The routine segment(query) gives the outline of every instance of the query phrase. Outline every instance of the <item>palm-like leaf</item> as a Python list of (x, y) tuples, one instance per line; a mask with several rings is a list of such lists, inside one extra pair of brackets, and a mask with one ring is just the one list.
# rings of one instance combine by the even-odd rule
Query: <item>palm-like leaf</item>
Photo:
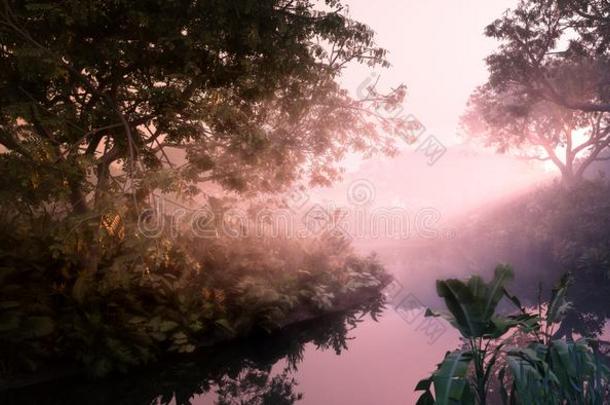
[(586, 340), (580, 340), (576, 342), (568, 342), (560, 340), (555, 340), (550, 343), (548, 351), (547, 361), (551, 369), (558, 378), (559, 382), (557, 389), (561, 391), (563, 397), (569, 400), (570, 403), (587, 404), (602, 404), (604, 395), (598, 391), (604, 388), (602, 382), (607, 383), (609, 375), (607, 368), (600, 363), (594, 354), (589, 344)]
[(567, 403), (572, 404), (603, 405), (609, 376), (609, 371), (594, 354), (587, 339), (574, 342), (567, 342), (559, 340), (553, 340), (548, 346), (538, 342), (532, 343), (526, 348), (512, 350), (508, 352), (506, 360), (514, 382), (512, 400), (522, 404), (536, 403), (545, 404)]
[[(514, 276), (509, 266), (497, 266), (493, 279), (488, 284), (476, 275), (465, 282), (455, 279), (437, 281), (437, 292), (446, 302), (447, 312), (426, 311), (426, 316), (442, 316), (460, 331), (466, 342), (466, 349), (448, 353), (432, 375), (418, 384), (416, 391), (424, 391), (417, 405), (450, 404), (470, 405), (476, 403), (485, 404), (490, 380), (498, 361), (502, 364), (497, 375), (500, 386), (499, 394), (504, 404), (531, 404), (550, 405), (559, 404), (602, 405), (607, 401), (610, 371), (594, 353), (595, 344), (591, 341), (568, 342), (559, 340), (542, 343), (539, 338), (540, 316), (529, 313), (521, 304), (518, 298), (509, 294), (503, 285)], [(548, 326), (561, 321), (569, 304), (566, 298), (569, 277), (564, 277), (555, 289), (546, 312), (547, 336)], [(514, 327), (536, 339), (525, 347), (518, 347), (507, 351), (503, 348), (508, 341), (499, 339)], [(506, 297), (520, 310), (518, 314), (506, 316), (496, 314), (496, 308), (502, 297)], [(489, 351), (491, 341), (498, 341)], [(435, 393), (434, 397), (430, 389), (433, 383)], [(510, 392), (505, 385), (506, 381), (510, 386)], [(505, 380), (505, 376), (510, 374), (510, 379)]]
[[(470, 364), (472, 360), (472, 353), (469, 351), (459, 351), (447, 352), (443, 361), (437, 367), (437, 369), (430, 378), (420, 381), (416, 387), (416, 391), (425, 390), (416, 404), (420, 405), (430, 404), (443, 405), (469, 404), (473, 403), (473, 396), (469, 386), (467, 377)], [(434, 385), (435, 397), (434, 401), (430, 390), (430, 386), (432, 382)]]
[(553, 372), (548, 366), (544, 360), (546, 351), (546, 347), (540, 343), (535, 343), (525, 348), (515, 349), (507, 353), (506, 361), (511, 374), (513, 378), (513, 391), (516, 392), (516, 399), (513, 395), (513, 400), (518, 399), (517, 403), (524, 404), (531, 404), (550, 405), (559, 403), (559, 397), (555, 388), (559, 381)]
[(571, 305), (567, 298), (567, 291), (569, 284), (569, 274), (565, 274), (562, 278), (558, 285), (553, 289), (551, 298), (546, 315), (547, 324), (555, 324), (560, 323), (568, 309), (569, 309)]
[(513, 278), (513, 272), (509, 266), (499, 265), (495, 270), (494, 278), (487, 284), (480, 276), (473, 276), (466, 282), (456, 279), (441, 280), (437, 281), (437, 294), (443, 298), (450, 313), (443, 313), (431, 311), (426, 312), (427, 316), (441, 316), (447, 319), (465, 338), (482, 337), (499, 337), (515, 326), (532, 320), (532, 316), (512, 317), (502, 317), (495, 314), (497, 306), (502, 297), (506, 295), (505, 284)]

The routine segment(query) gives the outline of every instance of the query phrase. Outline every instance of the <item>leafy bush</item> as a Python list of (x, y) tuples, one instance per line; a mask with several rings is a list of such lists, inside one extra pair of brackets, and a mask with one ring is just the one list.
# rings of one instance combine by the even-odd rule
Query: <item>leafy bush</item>
[(435, 251), (447, 252), (443, 262), (460, 264), (473, 269), (489, 268), (499, 261), (511, 263), (521, 270), (515, 284), (520, 291), (524, 302), (535, 303), (541, 281), (550, 285), (567, 271), (572, 273), (573, 282), (568, 294), (572, 307), (557, 333), (557, 337), (568, 337), (573, 334), (591, 337), (597, 336), (602, 332), (606, 320), (610, 315), (607, 297), (610, 292), (610, 205), (608, 201), (610, 185), (606, 179), (600, 178), (566, 187), (560, 184), (547, 185), (482, 214), (478, 213), (464, 222), (458, 239), (434, 244)]
[[(217, 340), (261, 330), (269, 331), (290, 322), (297, 313), (315, 314), (333, 308), (343, 296), (380, 286), (385, 278), (382, 268), (374, 257), (362, 258), (355, 256), (349, 248), (338, 249), (328, 240), (255, 239), (250, 237), (201, 239), (183, 235), (173, 238), (166, 234), (152, 240), (139, 233), (133, 215), (126, 210), (106, 209), (98, 215), (90, 215), (86, 218), (70, 216), (58, 219), (42, 216), (4, 216), (0, 241), (0, 359), (2, 376), (14, 375), (56, 362), (85, 365), (93, 375), (102, 375), (155, 361), (167, 353), (189, 353), (201, 345), (213, 344)], [(96, 260), (94, 272), (89, 266), (91, 260)]]
[[(610, 371), (595, 353), (596, 343), (585, 338), (576, 342), (553, 339), (553, 330), (560, 323), (569, 307), (566, 297), (568, 278), (563, 278), (542, 312), (542, 304), (537, 314), (523, 307), (518, 299), (507, 292), (505, 285), (514, 276), (509, 266), (497, 266), (493, 280), (487, 284), (479, 276), (473, 276), (466, 282), (454, 279), (436, 281), (438, 294), (444, 299), (448, 312), (427, 311), (426, 316), (442, 316), (459, 331), (464, 342), (464, 347), (448, 353), (432, 375), (418, 383), (416, 390), (424, 391), (417, 404), (486, 404), (493, 385), (497, 386), (502, 404), (603, 404), (608, 398), (610, 379)], [(497, 306), (502, 298), (506, 298), (519, 309), (516, 315), (504, 315), (497, 312)], [(434, 396), (430, 389), (434, 385)]]

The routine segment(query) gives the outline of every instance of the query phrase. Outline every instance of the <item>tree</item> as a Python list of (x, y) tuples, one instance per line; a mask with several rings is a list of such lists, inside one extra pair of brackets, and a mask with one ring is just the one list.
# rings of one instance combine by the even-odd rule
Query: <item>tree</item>
[(372, 31), (365, 25), (347, 18), (338, 0), (327, 0), (323, 12), (307, 0), (209, 0), (67, 1), (3, 0), (0, 15), (0, 142), (6, 153), (0, 153), (1, 189), (10, 200), (38, 208), (67, 200), (66, 212), (85, 213), (127, 192), (142, 200), (154, 190), (187, 194), (197, 193), (197, 184), (213, 182), (230, 191), (279, 191), (300, 180), (324, 185), (341, 175), (337, 162), (349, 151), (393, 152), (392, 130), (401, 126), (399, 120), (388, 120), (373, 113), (369, 106), (400, 103), (405, 94), (403, 86), (385, 95), (375, 93), (363, 100), (355, 100), (336, 82), (344, 67), (351, 61), (386, 66), (385, 51), (374, 44)]
[(607, 29), (610, 7), (605, 1), (588, 2), (575, 0), (568, 1), (547, 0), (543, 1), (521, 1), (515, 9), (511, 10), (486, 28), (485, 34), (502, 42), (498, 50), (486, 59), (490, 74), (487, 83), (477, 89), (470, 99), (467, 111), (462, 121), (469, 134), (485, 138), (487, 144), (495, 146), (502, 152), (518, 148), (527, 157), (552, 161), (559, 169), (567, 182), (578, 180), (593, 162), (602, 158), (610, 143), (610, 129), (608, 118), (610, 95), (607, 45), (610, 40), (610, 33)]

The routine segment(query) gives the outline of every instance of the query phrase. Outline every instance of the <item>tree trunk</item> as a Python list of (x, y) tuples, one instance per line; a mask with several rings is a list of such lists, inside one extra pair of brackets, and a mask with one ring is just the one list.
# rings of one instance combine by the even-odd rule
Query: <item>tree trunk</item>
[(575, 173), (572, 169), (572, 165), (567, 165), (562, 172), (562, 183), (568, 187), (572, 187), (577, 184), (579, 183), (583, 176), (579, 173)]

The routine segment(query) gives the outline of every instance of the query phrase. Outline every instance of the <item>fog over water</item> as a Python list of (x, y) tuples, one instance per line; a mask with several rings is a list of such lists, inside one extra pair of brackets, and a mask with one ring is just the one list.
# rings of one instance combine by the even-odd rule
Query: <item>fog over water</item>
[[(349, 68), (342, 80), (346, 87), (356, 93), (364, 81), (379, 78), (378, 87), (385, 89), (404, 83), (409, 87), (403, 114), (413, 114), (426, 128), (420, 141), (433, 134), (447, 149), (434, 164), (429, 164), (429, 159), (416, 144), (399, 144), (400, 152), (396, 157), (376, 156), (366, 159), (354, 156), (347, 157), (344, 179), (331, 187), (307, 190), (308, 207), (319, 203), (330, 212), (334, 208), (345, 209), (347, 232), (357, 250), (364, 253), (375, 251), (384, 265), (401, 283), (407, 294), (414, 294), (424, 305), (437, 306), (441, 304), (436, 295), (433, 281), (442, 276), (466, 276), (481, 263), (454, 262), (443, 256), (434, 247), (452, 238), (456, 243), (466, 218), (486, 211), (549, 181), (557, 174), (541, 164), (517, 159), (471, 143), (460, 135), (459, 118), (474, 87), (484, 81), (487, 75), (483, 59), (494, 45), (481, 34), (484, 27), (514, 1), (431, 2), (399, 1), (370, 2), (349, 0), (350, 12), (356, 19), (364, 19), (377, 32), (379, 43), (390, 50), (391, 68), (372, 72), (362, 67)], [(297, 373), (298, 391), (304, 392), (303, 404), (346, 404), (355, 405), (415, 403), (419, 395), (412, 390), (417, 382), (430, 372), (447, 351), (459, 344), (457, 332), (448, 329), (432, 342), (417, 320), (409, 324), (390, 306), (378, 324), (369, 319), (352, 332), (347, 350), (338, 356), (331, 350), (318, 350), (310, 343)], [(407, 238), (380, 232), (371, 236), (372, 216), (357, 217), (364, 211), (370, 214), (385, 209), (397, 209), (409, 219), (410, 231)], [(440, 231), (435, 237), (423, 238), (417, 232), (416, 217), (421, 210), (432, 209), (436, 214), (432, 227)], [(476, 262), (480, 252), (458, 246), (455, 250), (465, 254), (448, 254), (451, 259), (469, 257)], [(353, 201), (354, 186), (359, 186), (365, 203), (359, 204)], [(214, 395), (199, 398), (198, 404), (214, 404)], [(281, 362), (273, 368), (279, 373), (285, 364)], [(359, 223), (365, 232), (356, 233)], [(476, 268), (483, 273), (492, 269)]]
[[(349, 70), (343, 78), (347, 88), (356, 91), (368, 77), (380, 78), (378, 86), (388, 88), (404, 82), (409, 88), (404, 113), (413, 114), (427, 128), (421, 139), (433, 134), (448, 150), (431, 166), (417, 144), (400, 145), (401, 152), (396, 157), (348, 158), (343, 181), (329, 188), (308, 190), (310, 200), (328, 207), (346, 207), (349, 215), (355, 216), (360, 208), (350, 201), (350, 188), (356, 183), (365, 184), (369, 212), (381, 208), (399, 208), (405, 211), (412, 225), (420, 209), (433, 208), (439, 215), (436, 227), (452, 229), (451, 237), (459, 238), (461, 230), (458, 226), (467, 222), (466, 217), (486, 211), (550, 181), (557, 173), (541, 164), (517, 159), (471, 143), (460, 135), (459, 118), (463, 112), (467, 98), (475, 87), (486, 79), (487, 73), (483, 59), (495, 45), (481, 34), (484, 27), (514, 1), (429, 2), (399, 1), (370, 2), (357, 0), (349, 2), (351, 15), (364, 20), (377, 32), (379, 43), (390, 49), (391, 68), (372, 73), (361, 67)], [(408, 324), (390, 307), (379, 324), (368, 320), (354, 332), (355, 339), (349, 342), (349, 349), (338, 358), (332, 350), (316, 351), (311, 347), (298, 371), (299, 389), (305, 393), (303, 404), (414, 404), (418, 396), (412, 390), (419, 379), (431, 371), (445, 352), (458, 344), (458, 337), (454, 330), (448, 330), (432, 344), (416, 323)], [(478, 268), (477, 257), (481, 255), (467, 247), (457, 247), (456, 250), (470, 249), (463, 256), (470, 256), (475, 263), (460, 267), (465, 262), (452, 262), (435, 250), (434, 245), (439, 240), (420, 238), (412, 232), (409, 238), (398, 238), (385, 235), (359, 237), (351, 235), (358, 250), (364, 252), (376, 251), (387, 269), (426, 305), (440, 305), (434, 289), (434, 280), (444, 275), (465, 276), (474, 270), (487, 273), (490, 269)], [(440, 231), (440, 240), (448, 236)]]
[[(374, 187), (373, 206), (415, 209), (423, 207), (433, 207), (441, 213), (444, 222), (492, 203), (502, 201), (557, 174), (551, 168), (538, 162), (526, 161), (509, 156), (496, 154), (493, 150), (470, 142), (462, 133), (459, 122), (469, 96), (475, 87), (483, 83), (488, 75), (484, 59), (498, 44), (483, 35), (483, 28), (516, 2), (512, 1), (471, 1), (467, 3), (443, 1), (420, 2), (395, 0), (379, 2), (348, 1), (349, 13), (356, 19), (364, 21), (375, 31), (378, 43), (389, 50), (389, 59), (392, 66), (386, 69), (369, 70), (366, 66), (351, 65), (342, 76), (343, 85), (357, 96), (363, 85), (369, 85), (374, 81), (378, 90), (384, 91), (405, 83), (407, 87), (407, 97), (401, 111), (381, 114), (412, 115), (426, 128), (417, 140), (410, 144), (398, 140), (400, 152), (397, 157), (375, 156), (368, 159), (354, 156), (347, 157), (344, 181), (326, 189), (316, 189), (309, 192), (315, 200), (344, 205), (349, 186), (356, 179), (367, 179)], [(447, 150), (431, 165), (422, 143), (432, 135)]]
[[(176, 398), (183, 393), (195, 405), (230, 404), (218, 400), (234, 387), (236, 404), (277, 377), (304, 396), (295, 403), (307, 405), (413, 405), (422, 392), (413, 392), (417, 382), (434, 370), (447, 351), (460, 347), (459, 333), (445, 322), (430, 324), (423, 315), (424, 307), (439, 308), (445, 305), (437, 295), (435, 280), (454, 277), (465, 278), (477, 274), (488, 279), (497, 263), (511, 263), (516, 277), (510, 286), (526, 307), (536, 304), (540, 287), (550, 289), (561, 270), (550, 257), (565, 246), (546, 246), (547, 239), (532, 248), (515, 236), (521, 230), (510, 227), (512, 207), (519, 207), (534, 192), (556, 182), (560, 173), (552, 165), (501, 153), (467, 138), (459, 124), (470, 94), (489, 77), (484, 58), (499, 46), (483, 34), (484, 27), (518, 2), (514, 0), (472, 0), (467, 2), (446, 0), (346, 0), (350, 17), (368, 24), (376, 33), (376, 43), (389, 51), (390, 68), (370, 70), (365, 64), (348, 66), (339, 81), (357, 99), (365, 87), (375, 85), (380, 94), (406, 84), (407, 94), (403, 106), (393, 111), (376, 111), (383, 116), (411, 116), (423, 126), (416, 139), (396, 138), (397, 155), (345, 156), (342, 178), (330, 187), (302, 188), (283, 210), (270, 203), (276, 213), (290, 215), (291, 229), (308, 227), (312, 218), (333, 229), (361, 255), (374, 255), (392, 277), (395, 290), (378, 320), (368, 315), (347, 332), (341, 350), (316, 335), (290, 346), (291, 330), (265, 335), (230, 342), (211, 350), (212, 364), (185, 361), (173, 368), (141, 370), (142, 376), (132, 375), (135, 389), (124, 396), (147, 399), (166, 389), (152, 386), (168, 381), (166, 392), (172, 404), (185, 403)], [(252, 202), (235, 192), (227, 192), (241, 209)], [(260, 381), (239, 380), (250, 370), (262, 371)], [(127, 379), (110, 382), (99, 391), (131, 385)], [(81, 385), (67, 381), (65, 391), (86, 391), (88, 382)], [(186, 151), (169, 149), (168, 154), (177, 161), (185, 160)], [(150, 392), (139, 394), (148, 373), (153, 375)], [(610, 328), (601, 315), (602, 338), (610, 337)], [(180, 393), (183, 364), (185, 380), (195, 375)], [(225, 193), (220, 185), (211, 185), (205, 191)], [(203, 205), (212, 198), (204, 193), (195, 202)], [(312, 273), (294, 265), (295, 273)], [(323, 233), (311, 232), (324, 243)], [(61, 391), (48, 384), (44, 389)], [(284, 341), (276, 337), (287, 331)], [(373, 291), (368, 284), (362, 290)], [(167, 205), (168, 213), (176, 208)], [(552, 234), (551, 226), (543, 230)]]

